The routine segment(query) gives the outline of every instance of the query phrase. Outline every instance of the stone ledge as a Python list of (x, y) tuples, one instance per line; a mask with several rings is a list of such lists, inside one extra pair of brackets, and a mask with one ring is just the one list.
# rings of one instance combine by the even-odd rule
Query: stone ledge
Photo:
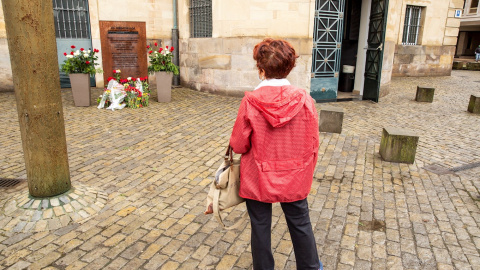
[(452, 69), (455, 70), (472, 70), (476, 71), (480, 70), (480, 62), (474, 62), (458, 61), (454, 61), (452, 65)]

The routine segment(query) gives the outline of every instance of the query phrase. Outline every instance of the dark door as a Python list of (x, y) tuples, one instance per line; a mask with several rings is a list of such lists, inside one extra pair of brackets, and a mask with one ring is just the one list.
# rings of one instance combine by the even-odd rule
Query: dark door
[(340, 58), (342, 38), (343, 29), (344, 7), (345, 0), (316, 0), (313, 41), (311, 84), (311, 96), (316, 100), (336, 100), (339, 80)]
[(368, 38), (368, 45), (366, 57), (365, 79), (363, 97), (364, 100), (371, 100), (378, 103), (380, 87), (383, 56), (383, 49), (385, 38), (385, 33), (388, 8), (388, 0), (372, 0), (371, 13), (370, 18)]

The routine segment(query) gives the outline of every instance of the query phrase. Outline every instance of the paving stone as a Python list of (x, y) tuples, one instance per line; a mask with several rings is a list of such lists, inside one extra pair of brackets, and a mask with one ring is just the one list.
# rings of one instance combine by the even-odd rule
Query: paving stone
[[(78, 108), (73, 106), (71, 90), (62, 90), (67, 139), (69, 143), (69, 162), (74, 192), (57, 197), (64, 213), (57, 218), (59, 229), (51, 230), (47, 220), (57, 217), (51, 205), (44, 205), (45, 199), (33, 210), (34, 201), (28, 198), (27, 185), (1, 193), (0, 208), (7, 206), (9, 216), (0, 216), (0, 269), (37, 263), (53, 254), (61, 256), (43, 267), (66, 269), (103, 269), (113, 267), (120, 269), (221, 269), (251, 269), (250, 225), (228, 232), (222, 231), (211, 217), (203, 215), (205, 196), (235, 119), (241, 98), (212, 95), (175, 87), (171, 104), (151, 103), (151, 107), (140, 110), (119, 110), (108, 114), (94, 107)], [(334, 104), (350, 114), (343, 121), (342, 134), (321, 133), (318, 161), (309, 199), (310, 213), (320, 257), (328, 269), (461, 269), (480, 265), (479, 250), (480, 215), (477, 204), (467, 192), (473, 193), (480, 189), (477, 179), (479, 169), (460, 170), (453, 174), (439, 175), (426, 169), (428, 165), (436, 164), (448, 170), (477, 161), (480, 142), (477, 138), (480, 128), (474, 115), (465, 113), (465, 98), (476, 93), (475, 74), (453, 71), (451, 77), (411, 78), (392, 78), (390, 93), (377, 104), (361, 101)], [(0, 92), (0, 104), (4, 104), (0, 124), (7, 136), (0, 137), (0, 145), (8, 160), (0, 156), (0, 172), (6, 172), (15, 178), (26, 177), (17, 112), (10, 104), (15, 95)], [(383, 162), (379, 155), (379, 134), (384, 123), (392, 124), (415, 130), (420, 137), (414, 164), (409, 165)], [(289, 234), (280, 206), (273, 204), (272, 244), (277, 269), (295, 269), (295, 260)], [(429, 109), (422, 104), (410, 102), (417, 85), (428, 85), (436, 88), (435, 101)], [(384, 223), (384, 226), (359, 226), (364, 221)], [(38, 249), (24, 256), (14, 255), (22, 250), (31, 251), (31, 246)], [(37, 234), (19, 237), (28, 228)], [(56, 263), (70, 261), (82, 255), (68, 266)]]
[(120, 257), (118, 257), (114, 260), (104, 268), (102, 269), (115, 270), (120, 269), (129, 262), (125, 259)]
[(159, 254), (157, 254), (147, 262), (144, 266), (145, 269), (149, 270), (158, 269), (165, 263), (168, 258), (168, 256)]

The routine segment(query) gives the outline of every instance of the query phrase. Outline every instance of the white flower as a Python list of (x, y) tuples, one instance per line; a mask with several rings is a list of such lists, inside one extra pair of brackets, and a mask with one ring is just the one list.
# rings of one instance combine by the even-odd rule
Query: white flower
[(129, 77), (126, 79), (130, 81), (130, 80), (133, 78)]
[(91, 52), (91, 50), (88, 50), (87, 53), (90, 54)]
[(73, 58), (73, 55), (68, 55), (65, 57), (69, 58)]
[(74, 54), (75, 56), (79, 56), (80, 54), (81, 53), (77, 50)]
[(121, 73), (121, 70), (117, 69), (119, 70), (116, 70), (116, 73)]
[(82, 55), (85, 57), (87, 57), (90, 56), (86, 53)]

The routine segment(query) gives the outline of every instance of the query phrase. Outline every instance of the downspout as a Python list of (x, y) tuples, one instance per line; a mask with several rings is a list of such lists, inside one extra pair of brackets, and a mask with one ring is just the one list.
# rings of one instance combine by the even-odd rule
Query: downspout
[[(175, 49), (174, 52), (173, 63), (178, 66), (179, 66), (179, 32), (178, 28), (177, 9), (177, 0), (173, 0), (173, 19), (172, 40), (172, 45)], [(178, 75), (173, 77), (173, 85), (175, 86), (179, 86), (180, 84), (180, 76)]]

